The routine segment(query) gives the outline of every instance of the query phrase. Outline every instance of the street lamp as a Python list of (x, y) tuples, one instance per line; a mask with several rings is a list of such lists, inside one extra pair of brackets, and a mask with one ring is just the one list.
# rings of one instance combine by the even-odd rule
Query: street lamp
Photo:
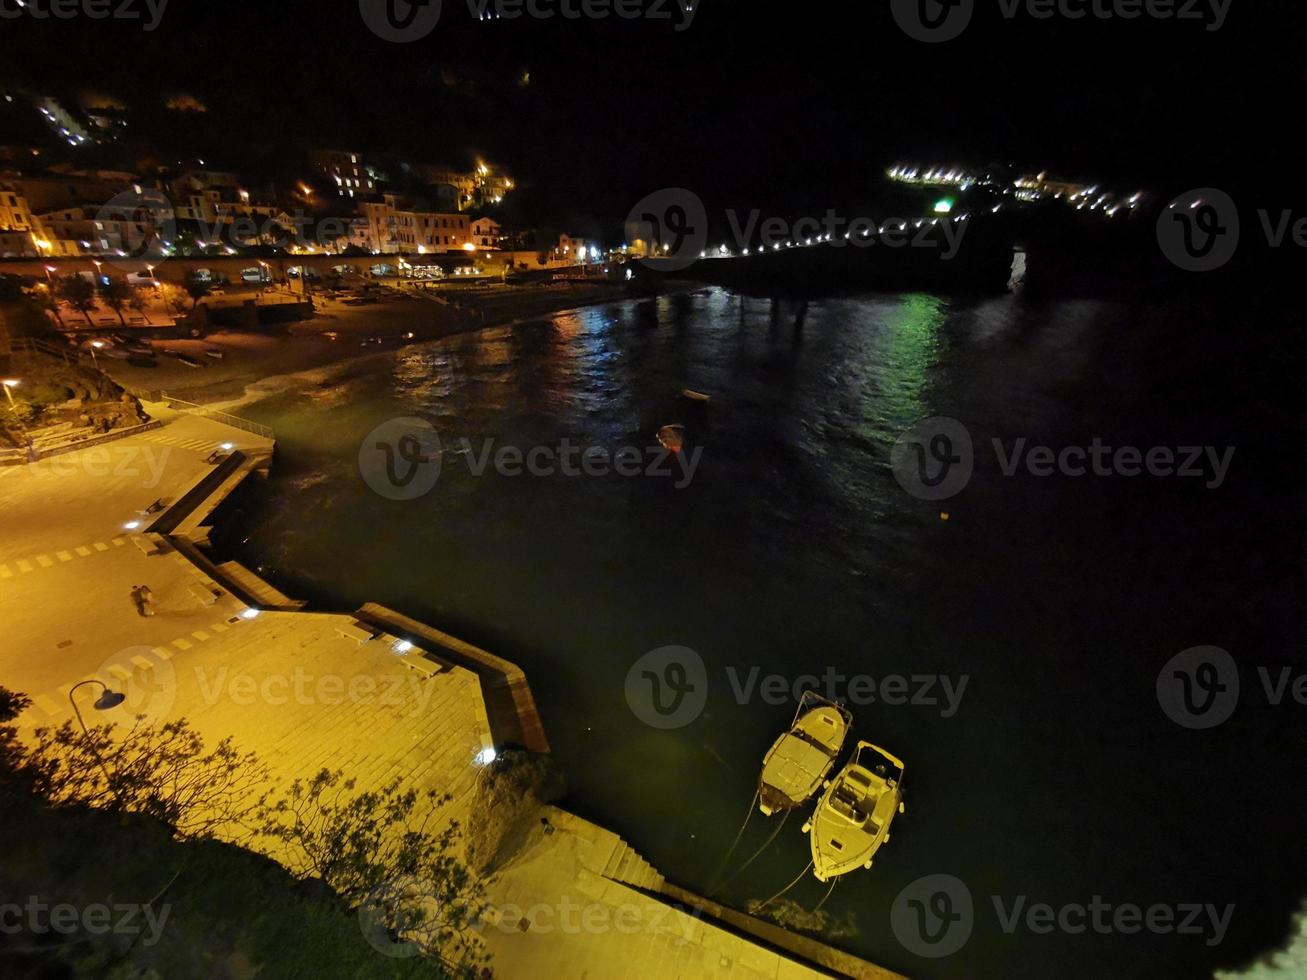
[(51, 287), (51, 289), (53, 285), (52, 280), (52, 273), (56, 270), (55, 266), (47, 265), (46, 264), (45, 269), (47, 276), (47, 280)]
[(104, 761), (90, 736), (79, 708), (73, 695), (77, 689), (83, 686), (93, 684), (99, 685), (103, 689), (100, 696), (93, 704), (98, 711), (106, 711), (123, 703), (126, 699), (126, 695), (111, 690), (106, 684), (96, 679), (88, 679), (74, 685), (68, 692), (69, 699), (88, 745), (106, 779), (106, 788), (117, 795), (117, 791)]
[(96, 353), (97, 350), (103, 348), (104, 344), (103, 341), (92, 341), (90, 344), (94, 367), (98, 372), (98, 359)]
[(102, 268), (101, 270), (102, 263), (97, 260), (92, 260), (92, 264), (96, 267), (97, 271), (97, 281), (102, 281)]
[(11, 389), (20, 385), (19, 379), (4, 379), (0, 384), (4, 389), (10, 405), (11, 409), (16, 408)]

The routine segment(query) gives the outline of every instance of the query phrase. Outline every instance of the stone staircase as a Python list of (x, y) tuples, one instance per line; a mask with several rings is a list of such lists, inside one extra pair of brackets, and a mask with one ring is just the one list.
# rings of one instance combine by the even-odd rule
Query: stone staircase
[(305, 601), (292, 599), (236, 561), (229, 561), (216, 565), (217, 569), (227, 578), (229, 584), (234, 584), (239, 591), (249, 596), (260, 608), (269, 609), (294, 610), (305, 607)]
[(602, 873), (605, 878), (656, 893), (660, 892), (665, 878), (624, 841), (614, 835), (615, 845)]
[(607, 879), (658, 894), (663, 889), (664, 877), (628, 844), (616, 834), (566, 811), (551, 806), (546, 808), (549, 821), (559, 829), (566, 831), (585, 843), (578, 853), (586, 869)]

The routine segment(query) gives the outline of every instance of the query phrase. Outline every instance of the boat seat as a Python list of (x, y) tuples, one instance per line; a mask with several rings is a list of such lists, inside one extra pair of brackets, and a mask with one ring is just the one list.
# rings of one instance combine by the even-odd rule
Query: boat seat
[(891, 819), (897, 804), (897, 797), (893, 792), (885, 791), (879, 797), (872, 815), (872, 820), (877, 829), (883, 826)]

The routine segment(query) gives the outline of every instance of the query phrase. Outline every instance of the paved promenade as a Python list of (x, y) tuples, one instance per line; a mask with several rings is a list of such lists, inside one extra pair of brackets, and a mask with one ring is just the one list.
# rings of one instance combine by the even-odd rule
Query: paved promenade
[[(34, 698), (18, 722), (23, 732), (73, 718), (69, 694), (78, 682), (95, 678), (128, 695), (124, 705), (99, 713), (94, 686), (75, 692), (86, 723), (187, 720), (212, 744), (229, 735), (269, 765), (274, 783), (311, 776), (322, 768), (343, 769), (366, 791), (400, 776), (408, 788), (452, 793), (447, 815), (468, 824), (479, 775), (478, 755), (494, 745), (483, 675), (466, 665), (479, 651), (446, 637), (446, 654), (415, 628), (405, 633), (403, 617), (353, 616), (302, 611), (244, 569), (225, 567), (218, 573), (185, 542), (205, 537), (196, 515), (179, 524), (171, 537), (147, 532), (160, 515), (142, 513), (159, 500), (167, 507), (184, 499), (220, 495), (270, 462), (271, 442), (216, 422), (149, 406), (165, 423), (163, 428), (23, 467), (0, 469), (0, 617), (8, 634), (0, 652), (0, 684)], [(845, 972), (815, 970), (655, 897), (662, 877), (611, 832), (550, 807), (487, 889), (493, 911), (483, 933), (498, 977), (818, 977)], [(131, 590), (147, 584), (155, 598), (145, 617), (132, 602)], [(240, 454), (226, 465), (209, 461), (214, 448)], [(882, 978), (894, 975), (868, 967), (853, 975)]]

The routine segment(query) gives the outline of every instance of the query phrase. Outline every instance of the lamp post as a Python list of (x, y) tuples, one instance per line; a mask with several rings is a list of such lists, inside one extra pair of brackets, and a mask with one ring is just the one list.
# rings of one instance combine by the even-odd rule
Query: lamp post
[(97, 283), (102, 281), (103, 277), (102, 276), (101, 262), (97, 260), (92, 260), (92, 264), (96, 267), (97, 273)]
[(98, 365), (97, 350), (103, 347), (104, 345), (102, 341), (92, 341), (90, 345), (94, 368), (98, 371)]
[(117, 796), (117, 791), (106, 765), (90, 737), (79, 708), (73, 695), (79, 687), (93, 684), (98, 685), (103, 689), (99, 698), (95, 701), (94, 706), (98, 711), (106, 711), (123, 703), (127, 699), (124, 694), (113, 691), (104, 683), (96, 679), (88, 679), (74, 685), (69, 691), (68, 696), (88, 746), (95, 758), (106, 780), (106, 787)]
[(4, 389), (6, 395), (11, 409), (15, 409), (16, 407), (11, 389), (18, 386), (21, 382), (17, 379), (4, 379), (0, 384)]
[(52, 272), (56, 271), (55, 266), (47, 265), (44, 268), (47, 275), (47, 281), (52, 290), (53, 288)]

